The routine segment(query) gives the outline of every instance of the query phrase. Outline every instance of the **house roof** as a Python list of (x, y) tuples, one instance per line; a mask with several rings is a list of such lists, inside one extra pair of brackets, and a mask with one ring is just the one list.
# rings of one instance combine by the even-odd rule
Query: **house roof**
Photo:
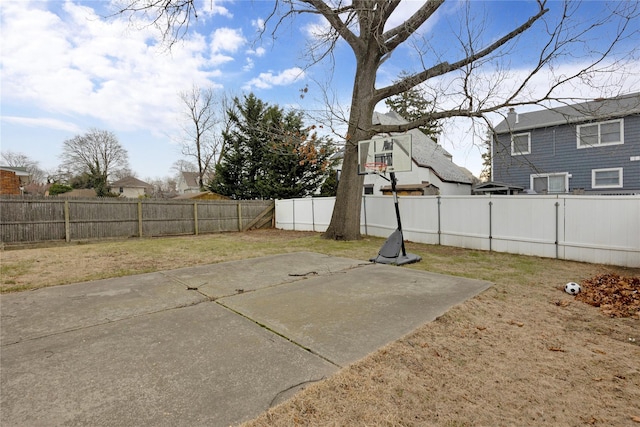
[[(453, 163), (451, 154), (433, 140), (418, 129), (413, 129), (402, 134), (411, 134), (412, 138), (412, 160), (419, 166), (429, 168), (443, 181), (450, 182), (470, 184), (473, 182), (472, 178), (464, 169)], [(384, 125), (401, 124), (407, 123), (407, 121), (394, 112), (384, 114), (376, 112), (373, 118), (373, 124), (380, 124)]]
[(640, 113), (640, 93), (633, 93), (613, 98), (602, 99), (560, 107), (518, 114), (512, 108), (504, 120), (494, 128), (497, 134), (561, 125), (563, 124), (612, 119)]
[(473, 191), (477, 193), (491, 193), (506, 192), (510, 193), (515, 191), (516, 192), (522, 192), (524, 189), (524, 187), (514, 185), (506, 183), (500, 182), (492, 181), (478, 184), (473, 187)]
[(30, 175), (26, 167), (16, 167), (4, 166), (0, 166), (0, 169), (6, 171), (13, 172), (18, 176), (28, 176)]
[[(432, 187), (439, 189), (438, 187), (428, 182), (424, 182), (417, 184), (396, 184), (396, 190), (399, 191), (423, 190), (427, 188)], [(392, 185), (388, 185), (380, 187), (380, 191), (392, 191)]]
[(182, 175), (184, 180), (186, 184), (189, 188), (199, 188), (198, 177), (199, 179), (199, 174), (196, 172), (182, 172)]
[(147, 188), (152, 187), (151, 185), (138, 179), (134, 177), (129, 176), (121, 179), (110, 184), (111, 186), (115, 187), (138, 188)]

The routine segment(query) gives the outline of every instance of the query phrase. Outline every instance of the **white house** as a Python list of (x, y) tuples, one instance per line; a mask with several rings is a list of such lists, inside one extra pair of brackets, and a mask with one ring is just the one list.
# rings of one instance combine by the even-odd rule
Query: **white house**
[(200, 187), (198, 183), (198, 176), (199, 176), (197, 172), (182, 172), (178, 174), (176, 185), (176, 188), (179, 194), (183, 194), (200, 193), (201, 191)]
[[(433, 140), (418, 129), (414, 129), (401, 134), (410, 134), (412, 138), (412, 170), (408, 172), (396, 172), (398, 190), (408, 194), (437, 195), (470, 195), (474, 177), (470, 171), (453, 163), (451, 154)], [(390, 189), (390, 183), (381, 176), (373, 174), (365, 176), (364, 185), (364, 194), (382, 195)], [(408, 122), (393, 111), (385, 114), (375, 112), (372, 123), (385, 125), (406, 123)]]
[(120, 195), (120, 197), (132, 198), (136, 198), (144, 196), (152, 189), (151, 185), (136, 178), (132, 177), (126, 177), (110, 184), (111, 190), (113, 192)]

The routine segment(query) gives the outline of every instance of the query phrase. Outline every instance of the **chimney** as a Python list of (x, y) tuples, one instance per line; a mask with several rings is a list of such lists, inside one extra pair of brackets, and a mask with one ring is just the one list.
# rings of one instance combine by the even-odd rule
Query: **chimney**
[(508, 124), (509, 123), (511, 124), (516, 123), (516, 125), (519, 121), (519, 117), (515, 110), (515, 108), (511, 107), (508, 112), (507, 117)]

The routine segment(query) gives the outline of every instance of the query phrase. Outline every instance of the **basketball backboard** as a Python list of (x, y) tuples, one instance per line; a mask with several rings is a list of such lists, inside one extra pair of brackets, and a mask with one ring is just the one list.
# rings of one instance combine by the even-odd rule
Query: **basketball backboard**
[(395, 172), (402, 172), (411, 171), (412, 165), (412, 142), (410, 133), (382, 138), (376, 138), (369, 140), (358, 141), (358, 174), (364, 174)]

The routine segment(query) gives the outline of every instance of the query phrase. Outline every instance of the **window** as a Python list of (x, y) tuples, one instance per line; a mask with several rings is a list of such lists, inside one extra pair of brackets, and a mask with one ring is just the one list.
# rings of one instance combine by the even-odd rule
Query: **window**
[(619, 188), (623, 187), (623, 168), (610, 168), (608, 169), (596, 169), (592, 170), (592, 188)]
[(511, 144), (511, 155), (519, 155), (528, 154), (531, 152), (530, 139), (530, 133), (524, 133), (512, 135)]
[(364, 194), (367, 195), (373, 195), (374, 193), (374, 185), (372, 184), (365, 184), (364, 187)]
[(577, 126), (577, 149), (609, 145), (624, 144), (623, 125), (623, 119), (618, 120), (581, 125)]
[(558, 173), (556, 174), (541, 174), (531, 175), (530, 180), (530, 187), (537, 193), (564, 193), (568, 192), (568, 180), (570, 176), (568, 173)]

